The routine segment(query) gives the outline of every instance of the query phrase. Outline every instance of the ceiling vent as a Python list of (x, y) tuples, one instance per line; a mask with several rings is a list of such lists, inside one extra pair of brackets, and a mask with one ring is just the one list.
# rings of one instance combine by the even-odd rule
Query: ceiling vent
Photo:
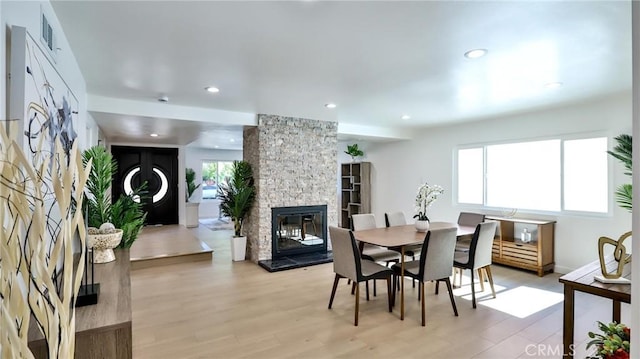
[(57, 37), (54, 32), (50, 22), (44, 12), (45, 11), (41, 11), (41, 36), (40, 38), (45, 47), (47, 52), (51, 55), (52, 58), (55, 62), (57, 50), (57, 45), (56, 43)]

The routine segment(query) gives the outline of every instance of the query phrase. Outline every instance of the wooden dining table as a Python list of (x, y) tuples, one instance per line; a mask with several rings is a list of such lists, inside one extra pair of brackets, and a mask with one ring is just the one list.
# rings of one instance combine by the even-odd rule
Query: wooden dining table
[[(400, 319), (404, 320), (404, 275), (405, 253), (405, 246), (419, 244), (424, 242), (426, 234), (425, 232), (418, 232), (413, 224), (409, 225), (395, 226), (355, 231), (353, 232), (354, 236), (358, 241), (384, 247), (401, 247), (401, 273), (400, 296)], [(457, 237), (472, 235), (475, 231), (475, 226), (460, 226), (455, 223), (445, 222), (430, 222), (430, 229), (457, 228)]]

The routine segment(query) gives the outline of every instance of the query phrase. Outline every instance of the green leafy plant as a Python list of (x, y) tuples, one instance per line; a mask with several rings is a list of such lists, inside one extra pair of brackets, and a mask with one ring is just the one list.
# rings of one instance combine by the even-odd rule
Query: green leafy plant
[(129, 195), (123, 194), (112, 204), (111, 191), (111, 185), (113, 176), (117, 168), (117, 164), (112, 155), (103, 146), (94, 146), (82, 152), (83, 162), (85, 166), (91, 159), (93, 164), (85, 188), (88, 193), (84, 202), (84, 210), (87, 215), (88, 226), (98, 228), (104, 223), (112, 223), (115, 227), (123, 230), (122, 240), (119, 247), (129, 248), (137, 238), (146, 218), (146, 213), (143, 209), (144, 198), (146, 197), (146, 182), (136, 189)]
[[(608, 154), (622, 162), (626, 169), (625, 174), (632, 177), (632, 136), (627, 134), (622, 134), (614, 138), (617, 142), (617, 144), (612, 151), (607, 151)], [(616, 199), (620, 207), (626, 209), (630, 212), (632, 211), (632, 184), (623, 184), (617, 188), (615, 193)]]
[(195, 179), (196, 175), (195, 171), (191, 168), (186, 168), (185, 172), (186, 176), (186, 202), (189, 202), (189, 200), (197, 188), (199, 188), (201, 184), (195, 184)]
[(88, 226), (99, 228), (101, 224), (111, 221), (111, 198), (110, 189), (112, 179), (117, 167), (117, 165), (111, 154), (103, 146), (94, 146), (82, 152), (83, 163), (84, 167), (92, 159), (92, 167), (86, 185), (86, 189), (91, 195), (86, 195), (85, 206), (85, 210), (88, 210)]
[(360, 149), (358, 148), (358, 144), (355, 144), (351, 145), (347, 145), (347, 151), (343, 152), (351, 156), (354, 161), (356, 157), (360, 157), (364, 155), (364, 152)]
[(238, 237), (241, 236), (243, 222), (250, 210), (255, 200), (256, 190), (254, 185), (253, 172), (250, 164), (245, 161), (233, 161), (231, 179), (226, 183), (220, 183), (218, 191), (218, 196), (221, 202), (220, 207), (223, 214), (231, 218), (234, 222), (234, 236)]
[(148, 196), (146, 181), (143, 185), (136, 189), (130, 195), (121, 195), (116, 202), (114, 202), (111, 208), (112, 223), (115, 227), (123, 230), (122, 239), (119, 247), (124, 248), (130, 248), (136, 239), (145, 223), (147, 214), (143, 208), (144, 199)]
[(587, 349), (588, 349), (595, 345), (595, 351), (594, 355), (586, 357), (589, 359), (606, 358), (604, 359), (629, 359), (630, 345), (630, 330), (626, 325), (613, 322), (608, 324), (608, 325), (598, 321), (598, 327), (603, 334), (590, 332), (587, 334), (592, 340), (587, 343)]

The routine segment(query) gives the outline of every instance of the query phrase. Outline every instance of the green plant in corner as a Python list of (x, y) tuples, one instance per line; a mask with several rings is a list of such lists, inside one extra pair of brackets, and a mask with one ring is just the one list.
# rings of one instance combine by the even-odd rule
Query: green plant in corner
[[(632, 136), (627, 134), (622, 134), (615, 137), (617, 144), (612, 151), (607, 151), (608, 154), (622, 162), (626, 169), (625, 174), (632, 177)], [(632, 210), (632, 184), (623, 184), (617, 188), (615, 194), (616, 200), (621, 208), (626, 208), (630, 213)]]
[(220, 207), (223, 214), (231, 218), (234, 222), (234, 237), (240, 237), (241, 235), (243, 222), (250, 210), (255, 200), (256, 190), (254, 184), (253, 174), (251, 166), (247, 161), (233, 161), (231, 179), (226, 183), (220, 183), (218, 191), (218, 196), (221, 202)]
[(359, 157), (364, 156), (364, 152), (360, 149), (359, 150), (358, 144), (355, 144), (351, 145), (347, 145), (347, 151), (343, 152), (351, 156), (353, 161), (355, 161), (356, 157)]
[(195, 171), (191, 168), (186, 168), (185, 172), (186, 178), (186, 202), (189, 202), (189, 200), (197, 188), (199, 188), (201, 184), (195, 184), (195, 179), (196, 175)]

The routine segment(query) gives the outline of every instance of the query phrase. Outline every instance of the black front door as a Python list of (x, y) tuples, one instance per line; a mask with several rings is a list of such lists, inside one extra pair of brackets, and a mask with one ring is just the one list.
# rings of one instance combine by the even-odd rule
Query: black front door
[(177, 163), (178, 149), (172, 148), (133, 147), (123, 146), (112, 146), (111, 151), (118, 165), (115, 177), (112, 183), (112, 195), (115, 201), (122, 193), (128, 193), (146, 181), (148, 194), (144, 200), (144, 207), (147, 214), (146, 224), (178, 224), (178, 167)]

